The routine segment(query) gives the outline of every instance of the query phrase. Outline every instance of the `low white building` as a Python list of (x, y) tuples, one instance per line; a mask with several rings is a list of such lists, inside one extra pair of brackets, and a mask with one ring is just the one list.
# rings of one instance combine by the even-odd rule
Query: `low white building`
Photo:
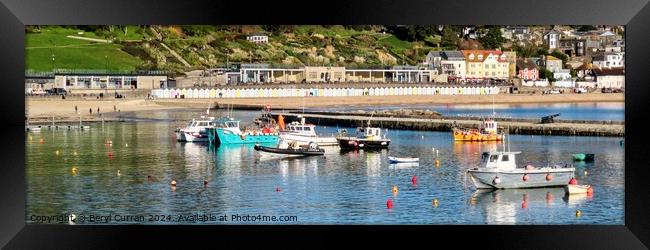
[(597, 68), (593, 69), (593, 73), (595, 77), (595, 81), (598, 88), (625, 88), (625, 70), (621, 66), (617, 68)]
[(246, 39), (251, 42), (256, 43), (268, 43), (268, 35), (261, 33), (252, 33), (254, 34), (247, 35)]
[(624, 52), (615, 52), (612, 51), (608, 52), (604, 52), (594, 56), (592, 62), (594, 67), (598, 67), (602, 68), (607, 67), (613, 68), (618, 67), (624, 67), (625, 59)]

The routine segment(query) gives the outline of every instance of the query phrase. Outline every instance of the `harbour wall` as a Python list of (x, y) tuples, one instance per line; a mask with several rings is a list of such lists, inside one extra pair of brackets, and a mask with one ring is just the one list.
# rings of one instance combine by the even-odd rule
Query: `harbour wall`
[[(349, 127), (365, 126), (370, 120), (371, 126), (392, 129), (431, 131), (451, 131), (453, 125), (466, 128), (477, 128), (482, 121), (475, 119), (457, 119), (443, 118), (435, 119), (413, 118), (391, 117), (371, 117), (356, 115), (339, 115), (284, 113), (273, 113), (274, 118), (282, 114), (285, 118), (285, 122), (298, 120), (298, 116), (304, 117), (306, 122), (318, 125)], [(625, 124), (581, 123), (559, 122), (544, 124), (526, 121), (502, 121), (498, 123), (499, 127), (505, 129), (511, 134), (542, 135), (588, 136), (600, 136), (621, 137), (625, 137)]]

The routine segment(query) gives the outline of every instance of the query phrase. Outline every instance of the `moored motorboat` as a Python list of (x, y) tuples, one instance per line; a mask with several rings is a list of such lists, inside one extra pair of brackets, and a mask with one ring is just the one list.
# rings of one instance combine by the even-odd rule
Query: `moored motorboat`
[(388, 148), (391, 141), (385, 135), (381, 136), (381, 129), (374, 127), (367, 126), (356, 128), (357, 135), (353, 136), (348, 135), (346, 130), (341, 130), (336, 138), (338, 142), (341, 149), (381, 149)]
[(300, 122), (296, 121), (290, 123), (285, 126), (284, 125), (283, 119), (278, 119), (281, 121), (280, 124), (280, 138), (289, 141), (296, 141), (300, 145), (307, 145), (311, 142), (316, 142), (320, 146), (334, 146), (339, 145), (335, 137), (322, 137), (316, 134), (315, 129), (316, 126), (312, 124), (305, 124), (305, 118), (301, 116)]
[(388, 158), (390, 163), (408, 163), (419, 162), (419, 158), (407, 157), (397, 157), (389, 156)]
[(533, 188), (542, 187), (565, 186), (574, 175), (575, 168), (566, 166), (541, 167), (540, 168), (529, 165), (522, 167), (517, 167), (515, 156), (521, 152), (512, 152), (503, 151), (499, 152), (489, 152), (485, 160), (485, 166), (474, 168), (467, 170), (475, 187), (481, 189), (485, 189)]
[(200, 119), (194, 119), (188, 123), (186, 127), (175, 130), (177, 141), (182, 142), (206, 142), (209, 140), (208, 135), (208, 128), (212, 127), (212, 123), (213, 117), (200, 116)]
[(265, 127), (261, 129), (254, 129), (241, 131), (240, 126), (239, 127), (240, 121), (229, 117), (219, 119), (214, 122), (214, 126), (208, 130), (210, 141), (216, 144), (242, 144), (265, 143), (277, 143), (278, 141), (279, 135), (274, 128)]
[(497, 122), (492, 119), (485, 119), (480, 125), (478, 129), (463, 129), (455, 127), (452, 128), (453, 135), (454, 141), (499, 141), (503, 140), (503, 135), (498, 132), (497, 126)]
[(298, 157), (315, 156), (324, 155), (324, 149), (320, 148), (317, 143), (312, 142), (305, 146), (301, 146), (294, 142), (287, 142), (284, 140), (280, 140), (277, 147), (271, 147), (263, 146), (258, 144), (254, 146), (254, 149), (259, 152), (261, 156), (280, 157)]

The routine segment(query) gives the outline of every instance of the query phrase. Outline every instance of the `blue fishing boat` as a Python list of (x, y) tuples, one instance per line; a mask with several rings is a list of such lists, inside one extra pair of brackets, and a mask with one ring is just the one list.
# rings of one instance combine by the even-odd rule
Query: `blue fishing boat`
[(209, 130), (208, 136), (211, 143), (218, 144), (244, 144), (267, 143), (278, 143), (279, 134), (272, 129), (268, 128), (249, 130), (241, 131), (240, 126), (239, 128), (240, 121), (229, 117), (223, 117), (214, 121), (215, 125), (211, 128)]

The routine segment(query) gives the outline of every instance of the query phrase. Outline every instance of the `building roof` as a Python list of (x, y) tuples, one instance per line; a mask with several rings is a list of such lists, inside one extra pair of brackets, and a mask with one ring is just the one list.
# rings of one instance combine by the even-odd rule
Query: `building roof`
[(622, 67), (613, 67), (611, 68), (595, 68), (593, 69), (593, 73), (598, 76), (598, 75), (602, 76), (613, 75), (617, 75), (624, 76), (625, 74), (625, 69)]
[(536, 69), (537, 67), (537, 65), (530, 59), (517, 59), (516, 63), (516, 67), (519, 69)]
[(444, 57), (448, 60), (463, 60), (465, 59), (464, 54), (460, 51), (443, 51), (442, 53)]
[[(497, 60), (500, 62), (507, 62), (507, 58), (500, 58), (503, 53), (502, 51), (494, 50), (462, 50), (462, 52), (466, 61), (471, 62), (482, 62), (486, 60), (490, 54), (497, 56)], [(474, 59), (470, 59), (470, 55), (474, 54)], [(481, 59), (479, 59), (479, 55), (483, 55)]]
[(560, 61), (562, 60), (550, 55), (547, 55), (546, 58), (547, 61), (552, 60), (560, 60)]

